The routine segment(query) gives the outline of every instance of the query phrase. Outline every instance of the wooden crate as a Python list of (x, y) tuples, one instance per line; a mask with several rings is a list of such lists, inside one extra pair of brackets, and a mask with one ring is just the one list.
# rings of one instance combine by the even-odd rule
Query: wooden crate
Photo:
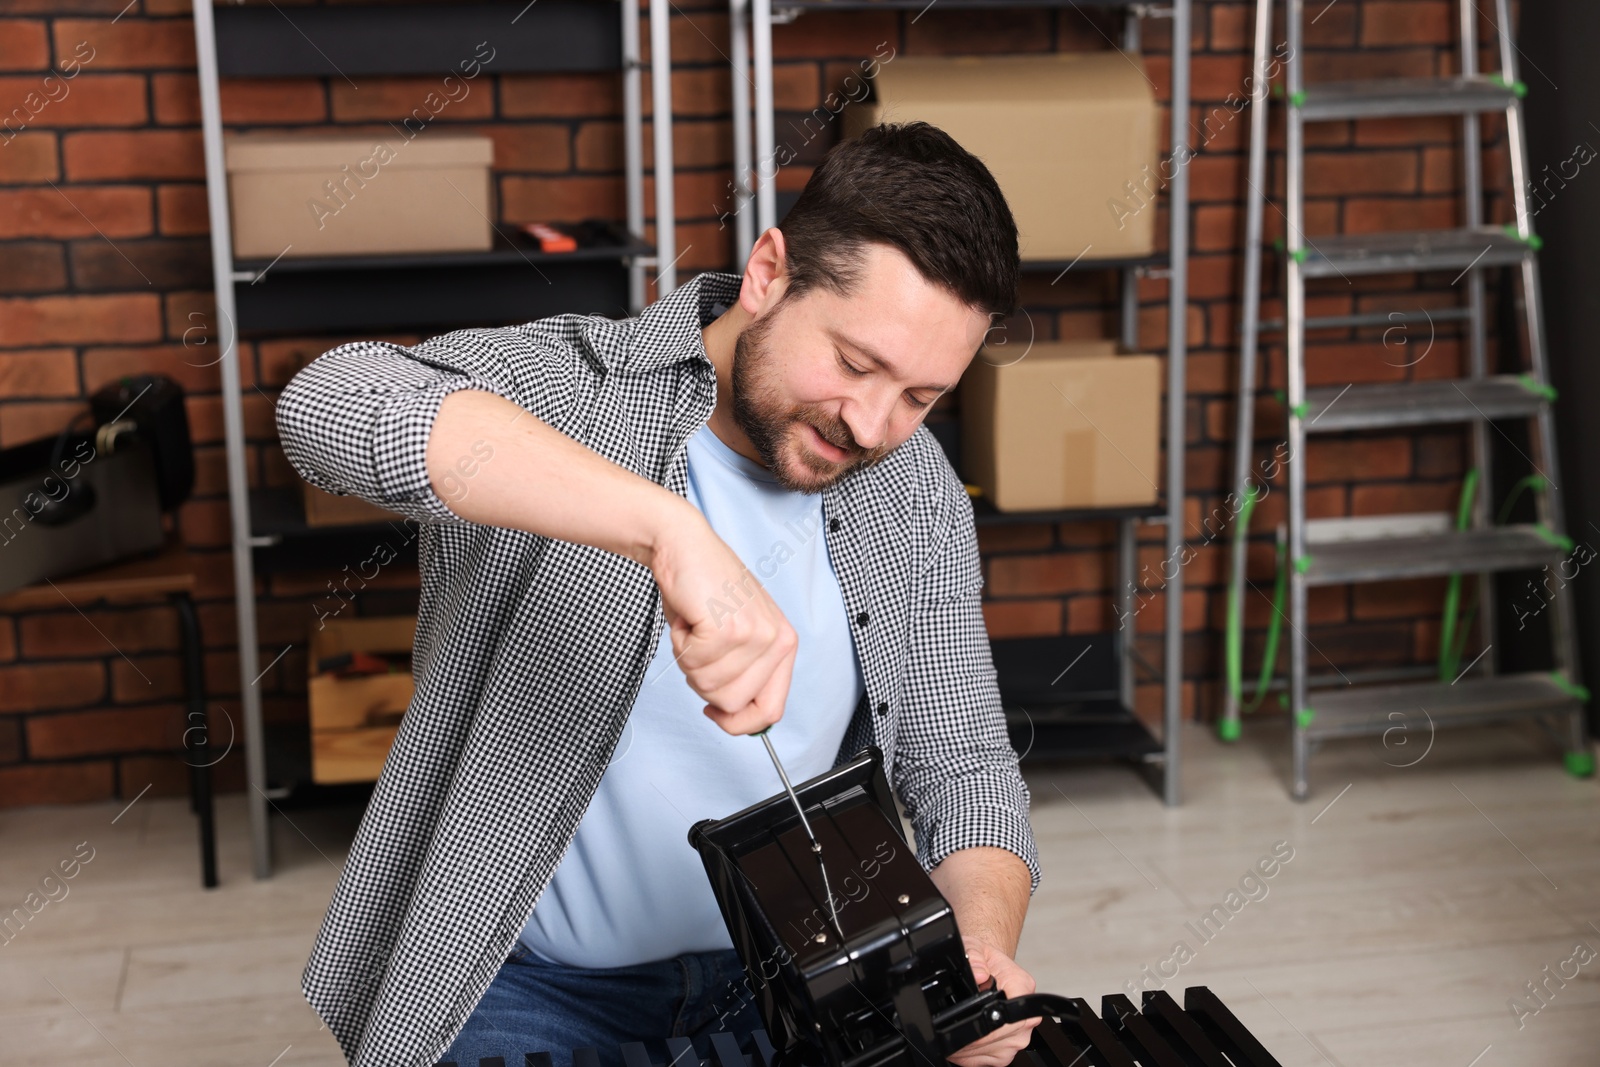
[(327, 620), (311, 634), (308, 695), (310, 718), (313, 781), (326, 784), (376, 780), (415, 689), (410, 671), (348, 678), (316, 674), (316, 665), (322, 658), (351, 650), (378, 653), (410, 652), (415, 635), (416, 617), (405, 616), (367, 619)]

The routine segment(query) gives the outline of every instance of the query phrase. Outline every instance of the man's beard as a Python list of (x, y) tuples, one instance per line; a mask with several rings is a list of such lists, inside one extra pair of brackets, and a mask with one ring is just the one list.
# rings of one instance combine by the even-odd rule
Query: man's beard
[[(817, 493), (832, 486), (851, 473), (881, 461), (893, 448), (885, 445), (872, 449), (859, 448), (845, 422), (814, 405), (800, 405), (782, 409), (772, 374), (772, 353), (766, 342), (777, 314), (771, 312), (749, 324), (736, 338), (732, 374), (732, 414), (737, 425), (750, 440), (764, 464), (784, 488), (794, 492)], [(829, 461), (791, 442), (801, 425), (809, 425), (827, 442), (847, 452), (839, 462)], [(794, 478), (782, 456), (789, 453), (811, 477)]]

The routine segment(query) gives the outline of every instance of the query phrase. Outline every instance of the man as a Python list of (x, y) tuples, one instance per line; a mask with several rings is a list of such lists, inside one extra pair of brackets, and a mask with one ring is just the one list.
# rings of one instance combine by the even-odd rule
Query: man
[[(809, 778), (874, 743), (915, 830), (917, 856), (953, 907), (977, 978), (1018, 996), (1034, 986), (1012, 959), (1037, 870), (1025, 788), (1004, 728), (980, 606), (981, 577), (969, 499), (922, 420), (975, 356), (994, 317), (1015, 310), (1019, 267), (1015, 223), (988, 169), (934, 126), (879, 126), (831, 151), (781, 226), (761, 234), (742, 276), (704, 273), (629, 321), (568, 314), (508, 328), (459, 330), (411, 347), (363, 341), (329, 350), (287, 384), (276, 411), (286, 455), (312, 485), (372, 500), (420, 521), (421, 590), (414, 658), (416, 691), (362, 821), (302, 979), (303, 991), (357, 1067), (430, 1064), (592, 1047), (614, 1054), (618, 1042), (761, 1026), (703, 870), (685, 835), (693, 821), (730, 814), (780, 788), (756, 732), (766, 728), (795, 780)], [(1000, 1030), (952, 1057), (958, 1067), (1003, 1067), (1028, 1040), (1029, 1023)]]

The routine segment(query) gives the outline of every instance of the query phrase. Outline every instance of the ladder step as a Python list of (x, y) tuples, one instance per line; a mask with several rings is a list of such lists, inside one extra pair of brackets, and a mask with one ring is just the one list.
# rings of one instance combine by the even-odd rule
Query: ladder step
[(1362, 429), (1535, 416), (1539, 411), (1542, 397), (1515, 375), (1501, 375), (1478, 380), (1456, 380), (1389, 383), (1306, 390), (1305, 429), (1307, 433), (1328, 433)]
[[(1338, 329), (1376, 327), (1390, 328), (1407, 326), (1413, 323), (1433, 325), (1443, 322), (1470, 321), (1472, 311), (1464, 307), (1446, 307), (1429, 310), (1401, 311), (1396, 310), (1332, 316), (1310, 316), (1305, 319), (1305, 330), (1309, 332), (1326, 329)], [(1281, 318), (1259, 320), (1258, 329), (1264, 333), (1281, 332), (1285, 327), (1285, 320)]]
[(1466, 77), (1382, 79), (1323, 83), (1306, 86), (1299, 101), (1299, 112), (1304, 120), (1321, 121), (1376, 117), (1443, 115), (1462, 115), (1505, 110), (1518, 98), (1516, 91), (1493, 75)]
[(1555, 536), (1530, 523), (1416, 536), (1349, 540), (1312, 546), (1300, 565), (1310, 586), (1387, 580), (1448, 574), (1505, 571), (1538, 567), (1559, 561), (1566, 554)]
[(1340, 234), (1318, 237), (1303, 250), (1303, 272), (1306, 277), (1340, 277), (1426, 270), (1465, 270), (1470, 267), (1515, 265), (1533, 250), (1534, 243), (1494, 226), (1451, 230), (1400, 231), (1369, 234)]
[(1452, 684), (1439, 681), (1371, 686), (1347, 686), (1309, 693), (1307, 701), (1313, 712), (1304, 730), (1312, 737), (1380, 735), (1391, 729), (1403, 729), (1408, 743), (1396, 759), (1421, 754), (1426, 747), (1431, 727), (1494, 721), (1528, 715), (1545, 715), (1574, 712), (1582, 706), (1581, 690), (1576, 692), (1563, 679), (1546, 671), (1460, 679)]

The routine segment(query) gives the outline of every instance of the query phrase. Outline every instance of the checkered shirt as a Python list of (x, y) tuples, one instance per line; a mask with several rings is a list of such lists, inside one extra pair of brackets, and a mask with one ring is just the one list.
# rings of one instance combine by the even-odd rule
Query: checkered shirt
[[(299, 474), (317, 488), (362, 498), (417, 521), (421, 584), (413, 658), (415, 692), (374, 788), (303, 974), (301, 988), (355, 1067), (428, 1067), (448, 1047), (482, 997), (564, 855), (612, 754), (658, 642), (663, 620), (659, 590), (645, 565), (597, 548), (463, 520), (433, 490), (424, 453), (440, 402), (455, 389), (480, 389), (499, 394), (630, 471), (685, 494), (688, 440), (713, 411), (717, 382), (700, 331), (738, 297), (739, 275), (703, 273), (630, 320), (568, 313), (511, 327), (455, 330), (410, 347), (367, 340), (335, 346), (296, 374), (280, 395), (275, 414), (284, 450)], [(1039, 881), (1027, 791), (1007, 736), (980, 603), (982, 579), (970, 501), (936, 441), (924, 426), (879, 464), (851, 474), (822, 493), (826, 541), (851, 623), (866, 694), (853, 716), (838, 758), (875, 743), (914, 829), (918, 859), (929, 869), (954, 850), (993, 845), (1018, 854)]]

